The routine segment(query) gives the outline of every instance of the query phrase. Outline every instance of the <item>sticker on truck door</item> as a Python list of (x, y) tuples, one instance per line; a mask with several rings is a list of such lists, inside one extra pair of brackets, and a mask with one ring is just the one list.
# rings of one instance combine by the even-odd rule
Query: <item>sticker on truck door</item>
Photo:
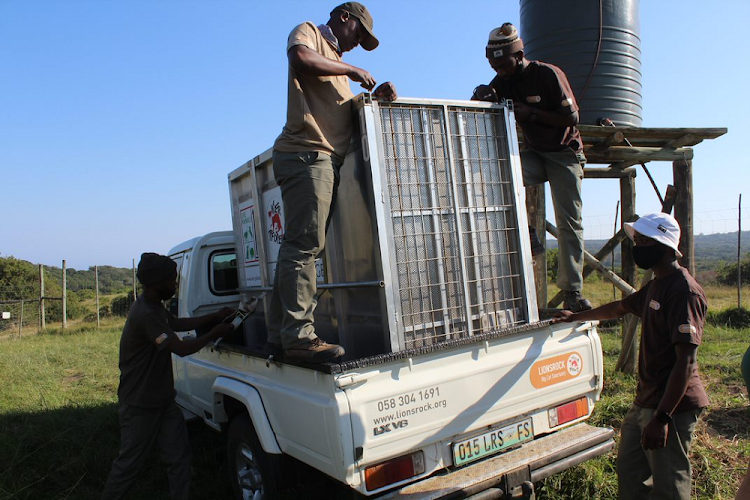
[(542, 388), (575, 378), (580, 374), (583, 368), (583, 360), (579, 353), (575, 352), (570, 352), (565, 354), (560, 355), (537, 362), (532, 365), (530, 373), (530, 378), (532, 385), (536, 388)]
[(244, 272), (245, 286), (261, 286), (261, 281), (260, 264), (258, 250), (258, 241), (256, 233), (256, 207), (253, 200), (249, 200), (239, 205), (240, 225), (240, 229), (242, 233), (242, 248), (240, 249)]

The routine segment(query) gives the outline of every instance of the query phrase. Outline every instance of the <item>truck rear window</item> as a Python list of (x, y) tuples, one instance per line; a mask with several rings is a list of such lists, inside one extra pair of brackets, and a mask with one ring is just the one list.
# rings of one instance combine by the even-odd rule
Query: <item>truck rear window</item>
[(210, 290), (215, 295), (228, 295), (236, 293), (238, 286), (238, 278), (235, 252), (220, 250), (210, 254), (209, 279)]

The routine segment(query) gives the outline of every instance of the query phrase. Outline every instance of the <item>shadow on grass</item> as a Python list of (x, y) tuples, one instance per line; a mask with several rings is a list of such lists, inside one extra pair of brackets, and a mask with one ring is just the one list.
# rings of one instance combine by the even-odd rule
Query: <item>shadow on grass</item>
[(710, 429), (725, 438), (731, 440), (736, 438), (747, 439), (750, 428), (750, 408), (744, 406), (742, 407), (714, 409), (704, 416), (705, 422)]
[[(0, 414), (0, 500), (51, 499), (98, 499), (119, 448), (119, 428), (116, 404), (86, 407), (80, 406), (35, 413)], [(192, 467), (191, 499), (216, 499), (231, 498), (231, 488), (228, 477), (224, 436), (213, 431), (200, 421), (194, 421), (187, 424), (193, 457)], [(167, 473), (155, 450), (148, 465), (139, 477), (127, 498), (156, 500), (168, 498)]]

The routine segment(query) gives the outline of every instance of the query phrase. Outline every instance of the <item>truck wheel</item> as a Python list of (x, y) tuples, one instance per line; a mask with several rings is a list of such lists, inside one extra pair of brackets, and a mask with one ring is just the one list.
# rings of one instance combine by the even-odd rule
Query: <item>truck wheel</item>
[(278, 497), (281, 473), (281, 457), (267, 454), (263, 449), (255, 432), (249, 414), (241, 414), (234, 418), (229, 426), (227, 451), (228, 455), (228, 465), (234, 492), (234, 497), (238, 500), (272, 500)]

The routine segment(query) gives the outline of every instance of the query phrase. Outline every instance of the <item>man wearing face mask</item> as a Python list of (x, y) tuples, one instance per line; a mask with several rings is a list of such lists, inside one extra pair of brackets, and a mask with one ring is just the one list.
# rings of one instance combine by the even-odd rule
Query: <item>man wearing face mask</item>
[(626, 233), (634, 240), (633, 258), (638, 267), (653, 270), (654, 278), (637, 292), (625, 298), (588, 311), (577, 313), (560, 311), (553, 322), (572, 322), (616, 318), (631, 313), (641, 317), (642, 324), (636, 397), (622, 424), (617, 463), (620, 499), (667, 498), (689, 499), (691, 490), (691, 469), (688, 453), (697, 421), (702, 409), (708, 405), (708, 399), (698, 372), (697, 349), (701, 343), (707, 303), (703, 289), (677, 261), (682, 255), (679, 250), (680, 229), (674, 217), (664, 213), (654, 213), (642, 217), (634, 223), (625, 224)]

